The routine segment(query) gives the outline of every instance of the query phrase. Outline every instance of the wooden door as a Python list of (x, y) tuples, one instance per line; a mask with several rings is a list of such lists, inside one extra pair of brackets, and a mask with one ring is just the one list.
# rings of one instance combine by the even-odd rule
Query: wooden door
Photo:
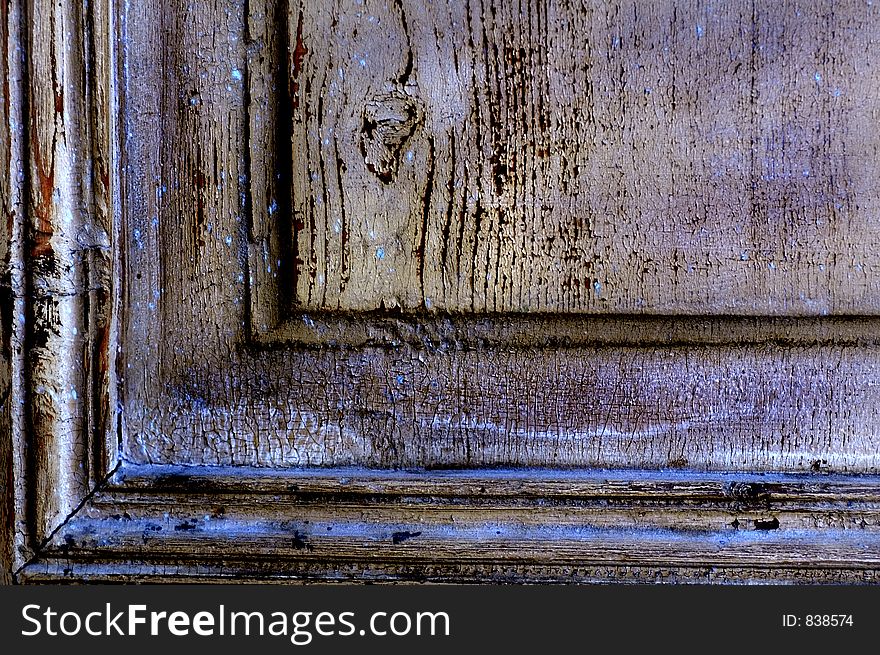
[(877, 572), (880, 446), (880, 192), (878, 9), (866, 2), (527, 0), (190, 1), (96, 2), (79, 6), (36, 0), (3, 4), (3, 198), (5, 214), (2, 383), (5, 551), (7, 581), (105, 580), (302, 579), (485, 581), (873, 581)]

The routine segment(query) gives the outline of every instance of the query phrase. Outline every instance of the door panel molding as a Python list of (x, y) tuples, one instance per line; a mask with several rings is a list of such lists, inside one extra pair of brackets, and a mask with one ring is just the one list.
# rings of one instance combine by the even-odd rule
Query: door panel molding
[(880, 561), (876, 529), (880, 520), (880, 486), (876, 477), (694, 474), (670, 471), (366, 471), (362, 469), (279, 471), (261, 469), (123, 465), (50, 542), (40, 558), (22, 571), (23, 581), (210, 580), (476, 582), (795, 582), (876, 583)]
[(8, 385), (0, 427), (4, 435), (4, 533), (9, 545), (3, 560), (6, 575), (28, 560), (118, 463), (116, 359), (117, 343), (114, 320), (120, 285), (117, 244), (120, 170), (116, 145), (118, 98), (113, 15), (109, 1), (82, 6), (36, 0), (4, 4), (3, 77), (9, 81), (3, 119), (9, 131), (2, 164), (4, 195), (8, 203), (4, 228), (3, 382)]
[[(520, 316), (294, 315), (263, 263), (282, 260), (289, 245), (268, 210), (281, 195), (274, 172), (299, 165), (290, 155), (262, 167), (281, 138), (283, 110), (270, 88), (279, 60), (245, 48), (246, 66), (230, 68), (230, 83), (242, 81), (241, 123), (245, 170), (242, 231), (227, 235), (244, 245), (227, 256), (246, 281), (212, 295), (224, 302), (241, 294), (245, 326), (231, 336), (173, 322), (173, 310), (159, 320), (151, 303), (179, 309), (188, 295), (185, 276), (172, 301), (153, 297), (159, 277), (160, 237), (178, 226), (150, 226), (165, 180), (146, 188), (150, 161), (143, 158), (141, 113), (150, 113), (149, 70), (129, 69), (126, 48), (151, 30), (148, 1), (123, 14), (112, 0), (80, 4), (14, 0), (4, 6), (2, 71), (10, 82), (2, 122), (19, 127), (2, 138), (2, 188), (8, 220), (3, 222), (3, 347), (0, 386), (4, 484), (2, 560), (4, 582), (292, 580), (507, 582), (876, 582), (880, 571), (880, 482), (872, 458), (872, 398), (879, 325), (871, 316), (761, 318), (749, 316)], [(709, 463), (667, 451), (652, 471), (626, 466), (626, 457), (607, 460), (620, 468), (590, 468), (510, 466), (486, 461), (483, 468), (399, 470), (393, 457), (365, 467), (292, 467), (279, 449), (268, 466), (183, 466), (172, 459), (197, 460), (176, 449), (187, 439), (211, 441), (208, 417), (234, 392), (271, 407), (289, 380), (316, 379), (293, 399), (302, 404), (338, 379), (321, 375), (382, 351), (375, 378), (404, 358), (486, 355), (476, 370), (523, 371), (542, 356), (619, 356), (626, 348), (676, 358), (683, 352), (729, 350), (731, 361), (781, 352), (824, 358), (828, 372), (843, 360), (845, 381), (863, 391), (840, 441), (832, 423), (823, 435), (838, 460), (804, 457), (789, 465), (798, 472), (773, 472), (774, 460), (762, 450), (739, 471), (691, 470)], [(299, 65), (298, 26), (289, 33), (287, 3), (253, 8), (240, 22), (250, 44), (287, 56), (282, 72)], [(157, 140), (196, 134), (216, 139), (194, 115), (217, 99), (196, 85), (172, 107), (155, 102), (178, 121), (179, 133), (157, 131)], [(148, 417), (170, 397), (151, 394), (162, 388), (176, 394), (183, 440), (174, 442), (165, 423), (149, 433)], [(431, 430), (420, 443), (384, 430), (378, 409), (365, 424), (379, 448), (435, 448)], [(232, 391), (223, 369), (185, 367), (224, 342), (229, 366), (251, 371)], [(208, 194), (199, 169), (177, 181), (209, 210), (230, 199)], [(196, 254), (209, 229), (189, 214), (195, 230), (173, 246)], [(167, 443), (167, 464), (132, 451), (139, 444)], [(716, 424), (718, 438), (743, 436), (742, 424)], [(191, 347), (179, 360), (163, 361), (163, 349)], [(296, 428), (276, 428), (288, 440), (312, 436)], [(253, 445), (246, 412), (235, 428)], [(248, 465), (245, 449), (222, 455)], [(232, 117), (220, 136), (231, 137), (239, 123)], [(475, 387), (474, 402), (499, 388)], [(192, 271), (211, 257), (192, 254)], [(638, 439), (637, 424), (619, 438)], [(240, 316), (230, 309), (228, 323), (238, 325)], [(327, 397), (343, 402), (344, 389)], [(200, 290), (209, 295), (216, 279)]]

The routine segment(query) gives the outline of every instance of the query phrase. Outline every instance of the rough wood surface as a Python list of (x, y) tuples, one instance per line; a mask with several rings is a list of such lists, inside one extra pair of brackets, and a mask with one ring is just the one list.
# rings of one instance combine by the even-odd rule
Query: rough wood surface
[(868, 346), (880, 344), (880, 322), (871, 317), (856, 316), (838, 317), (785, 317), (601, 315), (539, 315), (525, 314), (504, 316), (468, 315), (438, 315), (426, 320), (423, 316), (380, 312), (347, 314), (311, 312), (289, 317), (270, 331), (255, 335), (254, 343), (269, 347), (347, 348), (368, 346), (390, 348), (407, 345), (436, 350), (491, 348), (508, 349), (592, 346), (618, 347), (629, 346), (658, 347), (743, 345), (818, 346), (843, 345)]
[(353, 4), (329, 0), (290, 3), (288, 64), (293, 126), (293, 261), (284, 262), (295, 305), (306, 309), (369, 310), (384, 308), (462, 312), (645, 312), (687, 314), (821, 315), (880, 312), (880, 250), (877, 111), (880, 63), (874, 43), (880, 35), (877, 7), (862, 1), (726, 2), (529, 0), (524, 2), (369, 0)]
[(33, 538), (38, 543), (63, 521), (111, 467), (115, 454), (111, 435), (115, 429), (110, 373), (113, 367), (109, 334), (112, 291), (113, 190), (117, 186), (110, 148), (112, 95), (113, 57), (110, 51), (109, 3), (80, 6), (41, 0), (29, 3), (26, 28), (28, 158), (25, 163), (29, 190), (25, 254), (27, 269), (26, 298), (29, 431), (39, 437), (29, 441)]
[(29, 555), (23, 510), (25, 502), (25, 469), (24, 438), (25, 410), (20, 400), (24, 386), (24, 325), (21, 319), (25, 310), (23, 252), (23, 229), (25, 222), (25, 194), (23, 168), (23, 147), (24, 137), (22, 93), (24, 74), (20, 46), (22, 23), (22, 8), (20, 2), (0, 2), (0, 79), (4, 80), (0, 90), (0, 207), (0, 332), (0, 584), (10, 584), (13, 572)]
[(680, 467), (721, 470), (772, 470), (874, 472), (880, 470), (880, 397), (880, 351), (874, 346), (763, 346), (615, 347), (432, 350), (419, 347), (293, 352), (283, 349), (241, 353), (234, 358), (196, 363), (164, 380), (158, 397), (139, 391), (138, 401), (127, 406), (127, 456), (137, 462), (285, 466), (333, 466), (358, 464), (372, 467), (565, 466)]
[[(876, 582), (880, 573), (880, 343), (867, 261), (849, 280), (840, 257), (827, 278), (794, 272), (848, 246), (873, 247), (865, 227), (872, 201), (852, 163), (866, 163), (846, 128), (866, 133), (859, 121), (873, 106), (869, 68), (859, 68), (864, 105), (843, 85), (824, 115), (811, 105), (789, 62), (811, 63), (794, 38), (806, 35), (822, 59), (821, 80), (852, 82), (856, 65), (869, 65), (870, 56), (859, 50), (870, 37), (869, 9), (755, 2), (757, 14), (736, 13), (745, 5), (728, 2), (716, 20), (697, 3), (641, 5), (613, 2), (581, 9), (554, 1), (514, 9), (508, 2), (366, 4), (147, 0), (79, 5), (32, 0), (27, 11), (4, 2), (4, 122), (20, 127), (0, 138), (5, 239), (0, 425), (14, 438), (0, 446), (6, 480), (11, 470), (15, 505), (1, 510), (4, 553), (17, 554), (18, 581), (255, 580)], [(327, 33), (355, 42), (354, 18), (381, 26), (371, 44), (391, 57), (405, 15), (412, 63), (405, 57), (388, 85), (354, 102), (356, 132), (330, 141), (342, 160), (362, 163), (362, 182), (384, 191), (386, 217), (401, 211), (409, 146), (432, 175), (461, 173), (462, 188), (480, 190), (481, 218), (496, 244), (470, 257), (479, 268), (523, 236), (542, 182), (565, 179), (574, 185), (556, 197), (587, 204), (614, 200), (615, 221), (584, 223), (556, 245), (611, 239), (606, 230), (614, 225), (657, 253), (656, 268), (640, 273), (646, 294), (664, 270), (675, 291), (669, 305), (628, 306), (611, 278), (598, 279), (611, 305), (574, 295), (560, 282), (573, 262), (551, 249), (530, 262), (560, 259), (545, 314), (512, 295), (511, 277), (496, 292), (467, 300), (467, 278), (425, 320), (403, 313), (344, 314), (297, 302), (296, 257), (307, 242), (296, 202), (312, 197), (317, 207), (324, 182), (302, 186), (321, 159), (296, 144), (313, 105), (317, 18), (330, 20)], [(728, 36), (732, 55), (753, 47), (755, 59), (738, 74), (759, 83), (777, 68), (795, 103), (759, 113), (749, 94), (736, 108), (764, 135), (764, 120), (788, 120), (797, 136), (759, 184), (753, 168), (719, 164), (756, 204), (740, 215), (730, 209), (743, 201), (723, 185), (708, 187), (723, 203), (692, 212), (687, 203), (708, 163), (681, 147), (711, 120), (703, 107), (710, 89), (680, 62), (703, 45), (722, 58), (720, 35)], [(593, 121), (570, 122), (575, 101), (559, 90), (546, 156), (527, 150), (537, 125), (523, 121), (529, 110), (545, 105), (508, 93), (547, 84), (579, 69), (569, 60), (641, 64), (633, 73), (639, 85), (648, 74), (684, 73), (655, 100), (633, 94), (631, 78), (609, 77), (605, 107), (595, 95)], [(617, 136), (651, 163), (651, 148), (662, 142), (630, 139), (646, 106), (668, 120), (659, 128), (677, 163), (693, 162), (694, 170), (662, 169), (653, 183), (629, 181), (627, 152), (612, 170), (588, 168), (603, 160), (561, 160), (567, 148), (590, 142), (590, 129)], [(688, 260), (668, 260), (688, 218), (733, 226), (725, 234), (696, 232), (727, 254), (740, 238), (768, 244), (783, 275), (778, 287), (761, 288), (752, 260), (719, 258), (702, 286), (681, 281)], [(471, 66), (471, 93), (481, 102), (454, 132), (436, 107), (451, 87), (426, 88), (428, 61), (461, 34), (451, 21), (465, 17), (475, 46), (453, 49), (438, 81)], [(430, 246), (443, 263), (458, 252), (435, 228), (400, 235), (420, 283), (446, 284), (450, 264), (423, 275)], [(604, 16), (621, 43), (589, 42), (590, 57), (560, 59), (559, 53), (580, 52)], [(787, 293), (825, 294), (826, 304), (756, 305)], [(446, 195), (444, 178), (422, 189), (429, 221)], [(346, 272), (368, 275), (373, 250), (345, 254)], [(744, 303), (717, 310), (683, 289)], [(818, 179), (796, 178), (806, 142)], [(672, 216), (671, 232), (644, 232), (645, 221)], [(622, 194), (607, 198), (590, 187), (595, 173)], [(609, 264), (628, 276), (634, 261), (610, 250)], [(339, 170), (336, 193), (357, 177), (355, 166)], [(524, 261), (507, 265), (512, 276), (532, 274)], [(419, 285), (408, 309), (428, 308)], [(832, 217), (826, 199), (849, 194)], [(549, 214), (555, 229), (575, 213)], [(742, 308), (763, 316), (716, 316)], [(374, 299), (398, 291), (364, 287)], [(702, 314), (645, 317), (641, 311)]]
[(123, 467), (107, 487), (92, 497), (86, 507), (57, 534), (40, 559), (22, 571), (25, 581), (60, 580), (247, 580), (500, 581), (765, 582), (869, 582), (878, 579), (880, 509), (877, 478), (731, 475), (701, 475), (671, 472), (577, 472), (505, 471), (364, 474), (361, 469), (302, 473), (298, 477), (242, 468)]
[[(229, 0), (198, 0), (185, 11), (164, 11), (158, 0), (124, 8), (126, 163), (126, 313), (124, 345), (125, 456), (135, 462), (276, 466), (673, 466), (705, 470), (878, 471), (878, 356), (875, 324), (865, 318), (708, 318), (731, 309), (784, 315), (821, 314), (802, 303), (758, 307), (773, 296), (744, 271), (779, 274), (777, 292), (839, 294), (832, 310), (871, 314), (869, 267), (833, 284), (820, 283), (811, 253), (853, 246), (878, 251), (870, 234), (870, 188), (863, 180), (843, 222), (818, 191), (851, 182), (855, 164), (874, 161), (854, 145), (840, 158), (837, 139), (874, 138), (856, 126), (874, 96), (855, 103), (855, 80), (870, 88), (870, 69), (856, 79), (853, 66), (871, 63), (861, 44), (872, 35), (871, 8), (846, 2), (833, 7), (758, 3), (755, 17), (736, 1), (713, 10), (692, 4), (574, 6), (540, 2), (524, 13), (542, 23), (515, 22), (513, 5), (388, 3), (339, 8), (333, 3), (240, 3)], [(516, 122), (545, 99), (507, 105), (492, 84), (516, 84), (530, 70), (492, 50), (521, 43), (536, 58), (544, 41), (552, 52), (531, 78), (573, 73), (576, 62), (594, 63), (596, 112), (574, 123), (570, 109), (582, 96), (556, 98), (559, 146), (592, 148), (593, 164), (619, 150), (629, 169), (585, 168), (580, 178), (566, 168), (573, 205), (550, 216), (568, 221), (603, 196), (590, 190), (594, 179), (637, 185), (594, 224), (595, 236), (610, 248), (606, 264), (632, 272), (632, 254), (655, 253), (642, 290), (669, 288), (672, 305), (655, 304), (650, 311), (699, 311), (699, 318), (596, 317), (579, 324), (570, 304), (545, 304), (546, 315), (518, 318), (475, 312), (486, 303), (458, 305), (475, 316), (432, 316), (424, 320), (313, 311), (290, 321), (292, 268), (309, 232), (300, 202), (317, 207), (341, 201), (340, 185), (360, 183), (360, 197), (382, 201), (377, 220), (408, 209), (404, 186), (429, 170), (424, 152), (407, 168), (406, 147), (434, 138), (433, 202), (441, 207), (448, 180), (496, 194), (490, 143), (533, 136), (534, 125)], [(707, 177), (709, 153), (751, 153), (751, 141), (699, 141), (701, 150), (686, 147), (718, 120), (750, 130), (753, 116), (756, 149), (766, 146), (764, 122), (817, 123), (786, 151), (767, 155), (782, 177), (812, 148), (816, 175), (762, 180), (763, 170), (719, 162), (724, 180)], [(664, 158), (622, 145), (657, 148), (668, 141), (670, 162), (698, 167), (677, 177), (674, 189), (693, 196), (703, 183), (716, 200), (693, 226), (687, 203), (661, 206), (674, 219), (657, 229), (645, 211), (672, 179), (635, 182), (631, 174)], [(486, 212), (534, 207), (525, 169), (550, 176), (550, 154), (515, 168)], [(418, 306), (421, 289), (402, 278), (378, 274), (374, 250), (355, 247), (355, 213), (347, 210), (350, 278), (406, 286)], [(482, 129), (486, 146), (445, 165), (451, 120), (441, 101), (455, 92), (467, 103), (457, 147), (470, 148)], [(687, 259), (669, 259), (693, 242), (732, 251), (685, 285)], [(627, 79), (607, 78), (612, 64), (635, 76), (681, 74), (680, 85), (636, 98)], [(802, 44), (767, 58), (796, 35), (814, 34), (811, 46), (824, 57), (822, 86), (792, 72), (812, 61)], [(459, 66), (483, 77), (457, 77), (452, 53), (442, 69), (429, 68), (437, 49), (459, 43)], [(409, 82), (372, 90), (407, 71), (401, 16), (406, 16), (414, 53)], [(702, 48), (714, 63), (731, 56), (731, 64), (698, 79), (689, 64)], [(370, 65), (340, 60), (345, 83), (325, 58), (375, 47)], [(433, 259), (409, 252), (410, 271), (443, 260), (436, 231), (426, 236)], [(771, 217), (738, 205), (752, 194), (764, 209), (787, 198), (787, 210)], [(766, 249), (777, 261), (739, 259), (742, 239)], [(526, 223), (515, 229), (550, 238), (562, 223)], [(364, 111), (391, 146), (363, 140)], [(795, 104), (764, 102), (776, 78)], [(605, 151), (585, 131), (601, 129), (619, 139)], [(830, 37), (820, 15), (849, 35), (847, 47)], [(648, 311), (622, 301), (579, 309)], [(501, 107), (510, 116), (495, 129), (482, 123)], [(655, 131), (639, 118), (654, 110), (666, 112)], [(576, 266), (552, 249), (536, 261)], [(726, 179), (746, 185), (745, 196), (722, 186)], [(749, 90), (752, 78), (763, 94), (753, 104)], [(705, 299), (694, 305), (682, 295), (686, 288)], [(416, 232), (401, 235), (403, 257)], [(565, 235), (556, 245), (578, 246), (574, 235)], [(499, 295), (496, 310), (518, 309)], [(402, 93), (416, 99), (416, 122)], [(497, 95), (480, 99), (455, 89)], [(726, 85), (724, 97), (705, 81)], [(807, 102), (822, 88), (822, 104)], [(468, 294), (448, 296), (452, 307)], [(466, 287), (471, 275), (454, 273)]]
[(2, 544), (3, 576), (7, 580), (76, 509), (113, 466), (116, 458), (116, 403), (111, 331), (114, 284), (112, 241), (119, 198), (111, 197), (119, 183), (112, 143), (116, 138), (113, 40), (109, 1), (80, 6), (37, 0), (27, 3), (0, 3), (3, 91), (0, 184), (3, 214), (2, 265), (2, 369), (0, 373), (0, 462), (3, 471)]

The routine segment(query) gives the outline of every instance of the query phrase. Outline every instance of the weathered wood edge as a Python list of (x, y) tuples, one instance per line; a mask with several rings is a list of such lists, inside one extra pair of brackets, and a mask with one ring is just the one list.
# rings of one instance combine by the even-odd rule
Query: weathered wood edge
[(247, 181), (243, 196), (247, 221), (246, 234), (247, 251), (242, 263), (247, 299), (247, 331), (251, 340), (273, 331), (282, 320), (282, 308), (285, 304), (285, 280), (279, 280), (279, 263), (290, 255), (287, 235), (292, 212), (289, 191), (291, 180), (292, 153), (289, 146), (291, 125), (291, 91), (286, 75), (295, 48), (288, 40), (287, 30), (277, 28), (287, 22), (289, 0), (275, 0), (265, 3), (248, 3), (245, 36), (248, 52), (243, 73), (245, 88), (246, 130), (245, 138)]
[(23, 171), (24, 150), (23, 137), (23, 58), (19, 49), (23, 27), (21, 2), (13, 0), (0, 4), (0, 76), (3, 80), (3, 100), (0, 110), (3, 128), (0, 132), (0, 145), (3, 149), (0, 160), (0, 202), (5, 220), (0, 221), (0, 323), (0, 465), (3, 493), (0, 508), (0, 584), (9, 584), (13, 581), (12, 572), (29, 556), (24, 519), (21, 513), (25, 501), (24, 476), (24, 434), (25, 410), (21, 402), (24, 379), (23, 323), (19, 318), (25, 311), (24, 289), (23, 216), (25, 209), (25, 191)]
[(880, 502), (880, 476), (825, 473), (770, 473), (698, 472), (678, 470), (594, 469), (466, 469), (400, 470), (352, 468), (302, 468), (214, 467), (123, 463), (108, 480), (104, 492), (115, 494), (143, 494), (147, 496), (162, 494), (257, 495), (295, 494), (301, 496), (335, 495), (339, 497), (370, 496), (473, 498), (649, 498), (669, 500), (677, 498), (762, 503), (772, 498), (774, 502)]
[(880, 319), (868, 316), (787, 317), (733, 316), (613, 315), (602, 316), (521, 314), (489, 315), (409, 315), (378, 312), (355, 314), (338, 314), (320, 312), (299, 314), (281, 321), (274, 329), (254, 333), (251, 343), (259, 347), (312, 347), (316, 348), (397, 347), (405, 344), (436, 349), (503, 348), (550, 348), (592, 346), (638, 347), (716, 346), (774, 344), (784, 346), (816, 346), (843, 345), (871, 346), (880, 344)]
[(79, 5), (37, 0), (9, 5), (6, 40), (10, 89), (6, 120), (18, 127), (11, 131), (13, 148), (4, 160), (4, 178), (17, 193), (9, 199), (19, 209), (7, 212), (10, 248), (5, 267), (4, 342), (12, 356), (5, 374), (11, 381), (3, 426), (10, 438), (4, 437), (4, 530), (2, 583), (18, 582), (18, 571), (117, 464), (117, 437), (115, 384), (116, 336), (114, 310), (117, 306), (119, 259), (114, 249), (119, 201), (114, 41), (115, 30), (111, 0)]
[(101, 0), (92, 4), (88, 30), (93, 39), (90, 82), (92, 92), (91, 121), (94, 131), (91, 141), (94, 173), (93, 226), (99, 239), (90, 250), (93, 260), (89, 289), (92, 308), (88, 328), (92, 339), (90, 357), (90, 408), (89, 423), (93, 437), (90, 441), (92, 460), (90, 483), (92, 489), (101, 484), (119, 464), (122, 429), (118, 380), (122, 366), (119, 324), (125, 280), (121, 248), (123, 175), (125, 167), (120, 144), (122, 126), (121, 121), (124, 93), (119, 86), (121, 63), (116, 54), (121, 27), (117, 24), (114, 0)]
[(124, 464), (55, 535), (41, 554), (20, 573), (24, 582), (254, 581), (523, 582), (872, 583), (880, 581), (880, 478), (872, 476), (694, 473), (675, 471), (373, 471), (361, 469), (271, 471)]

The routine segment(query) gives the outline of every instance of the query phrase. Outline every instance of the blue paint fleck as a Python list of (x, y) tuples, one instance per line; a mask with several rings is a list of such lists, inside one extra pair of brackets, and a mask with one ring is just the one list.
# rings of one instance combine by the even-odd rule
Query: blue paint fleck
[(704, 33), (704, 29), (702, 25), (697, 24), (695, 27), (695, 30), (697, 38), (701, 38), (702, 37)]
[(818, 72), (817, 71), (814, 75), (814, 80), (818, 83), (820, 83), (822, 81), (822, 77), (820, 73)]
[(231, 73), (232, 78), (237, 81), (241, 81), (242, 79), (242, 75), (241, 71), (237, 69), (233, 69)]
[(397, 384), (403, 384), (405, 380), (405, 378), (402, 374), (398, 374), (396, 377)]
[(385, 253), (384, 248), (380, 247), (379, 246), (376, 250), (376, 258), (379, 259), (384, 259), (385, 255)]
[(593, 282), (593, 288), (596, 295), (597, 296), (601, 296), (602, 290), (602, 283), (597, 280)]

